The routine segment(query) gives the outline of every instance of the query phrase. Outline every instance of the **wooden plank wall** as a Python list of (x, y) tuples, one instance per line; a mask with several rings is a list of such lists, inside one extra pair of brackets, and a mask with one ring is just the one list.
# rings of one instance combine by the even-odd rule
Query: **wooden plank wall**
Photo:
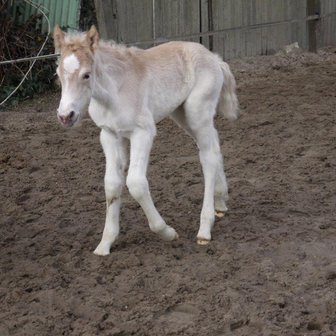
[(318, 27), (318, 47), (328, 46), (332, 45), (336, 45), (336, 0), (321, 0), (320, 8), (321, 6), (321, 14), (322, 18), (320, 23)]
[[(208, 48), (220, 54), (226, 59), (248, 56), (273, 54), (284, 46), (296, 42), (304, 49), (308, 49), (315, 29), (313, 24), (307, 24), (306, 17), (311, 14), (311, 4), (318, 4), (321, 10), (321, 15), (328, 15), (317, 23), (318, 28), (316, 38), (318, 47), (336, 43), (336, 0), (175, 0), (95, 0), (100, 31), (104, 38), (113, 39), (118, 42), (137, 45), (144, 48), (170, 40), (189, 40), (203, 43)], [(334, 16), (329, 14), (335, 12)]]
[(213, 27), (215, 31), (218, 30), (229, 29), (225, 32), (214, 36), (213, 49), (227, 59), (246, 56), (272, 54), (282, 47), (293, 42), (298, 42), (301, 47), (306, 48), (306, 21), (291, 22), (291, 21), (303, 19), (306, 15), (306, 0), (298, 0), (294, 1), (288, 0), (228, 0), (224, 1), (220, 0), (212, 0), (213, 6)]
[(99, 1), (95, 0), (95, 3), (99, 28), (101, 36), (106, 39), (112, 39), (119, 43), (134, 43), (138, 41), (151, 41), (153, 38), (153, 15), (152, 0), (105, 0)]
[[(135, 44), (140, 41), (142, 47), (148, 46), (147, 41), (151, 41), (157, 39), (164, 41), (171, 40), (177, 37), (181, 37), (199, 33), (200, 21), (200, 9), (198, 0), (125, 0), (95, 0), (100, 32), (104, 38), (112, 39), (118, 42), (130, 44)], [(199, 37), (190, 40), (199, 41)]]
[[(173, 40), (177, 37), (181, 37), (200, 33), (200, 8), (198, 0), (159, 0), (154, 1), (155, 7), (155, 38)], [(189, 38), (188, 40), (199, 42), (199, 37), (194, 38)]]

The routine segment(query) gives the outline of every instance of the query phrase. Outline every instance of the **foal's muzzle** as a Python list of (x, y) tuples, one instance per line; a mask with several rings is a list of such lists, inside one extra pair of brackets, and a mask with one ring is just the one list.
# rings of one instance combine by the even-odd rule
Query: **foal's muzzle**
[(58, 112), (58, 119), (63, 126), (68, 127), (72, 127), (75, 123), (78, 117), (74, 111), (70, 111), (68, 114), (64, 114), (60, 115)]

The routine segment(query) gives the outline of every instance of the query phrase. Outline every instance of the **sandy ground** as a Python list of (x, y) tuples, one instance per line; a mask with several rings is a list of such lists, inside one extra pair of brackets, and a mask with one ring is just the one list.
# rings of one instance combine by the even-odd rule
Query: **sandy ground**
[(335, 215), (336, 193), (336, 49), (322, 50), (318, 55), (299, 53), (246, 59), (230, 63), (238, 81), (238, 91), (243, 113), (239, 120), (233, 123), (218, 117), (216, 122), (220, 135), (230, 189), (229, 211), (224, 218), (216, 221), (211, 244), (205, 247), (196, 245), (203, 184), (196, 148), (190, 139), (168, 119), (158, 126), (158, 135), (152, 152), (149, 178), (153, 197), (158, 208), (168, 223), (176, 228), (181, 238), (175, 242), (163, 242), (149, 230), (141, 209), (125, 192), (121, 218), (121, 235), (108, 257), (96, 257), (92, 252), (100, 240), (105, 216), (103, 181), (104, 159), (98, 138), (99, 131), (90, 120), (85, 120), (81, 128), (67, 131), (57, 124), (55, 112), (60, 94), (50, 94), (25, 103), (10, 111), (0, 113), (0, 228), (1, 232), (0, 281), (0, 335), (138, 335), (258, 336), (263, 335), (336, 335), (336, 222)]

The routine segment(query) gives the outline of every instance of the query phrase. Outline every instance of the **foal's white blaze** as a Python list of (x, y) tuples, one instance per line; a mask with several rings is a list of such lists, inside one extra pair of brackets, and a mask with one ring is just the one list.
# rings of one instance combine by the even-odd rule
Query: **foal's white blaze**
[(77, 70), (80, 68), (80, 63), (76, 55), (74, 54), (72, 54), (64, 58), (63, 65), (64, 69), (68, 74), (72, 74)]
[(60, 105), (58, 111), (58, 115), (61, 117), (66, 117), (76, 107), (74, 93), (70, 89), (69, 85), (70, 76), (74, 74), (80, 67), (80, 62), (76, 55), (72, 53), (68, 56), (64, 58), (63, 62), (64, 76), (64, 80), (61, 100)]

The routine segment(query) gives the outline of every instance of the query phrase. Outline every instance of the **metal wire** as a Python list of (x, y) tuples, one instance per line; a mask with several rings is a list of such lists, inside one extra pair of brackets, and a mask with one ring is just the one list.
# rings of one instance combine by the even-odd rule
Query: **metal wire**
[(38, 56), (23, 58), (18, 59), (14, 60), (8, 60), (0, 62), (0, 65), (5, 65), (18, 63), (27, 61), (40, 60), (54, 58), (56, 58), (60, 56), (60, 54), (54, 53), (56, 54), (51, 54)]
[[(161, 43), (172, 40), (197, 38), (198, 37), (207, 37), (219, 34), (230, 31), (239, 30), (257, 29), (258, 28), (277, 25), (285, 23), (293, 23), (313, 21), (327, 18), (331, 16), (336, 15), (336, 12), (333, 12), (323, 16), (317, 14), (309, 16), (303, 19), (297, 19), (258, 24), (246, 26), (242, 26), (230, 28), (223, 29), (214, 31), (202, 32), (194, 34), (165, 38), (163, 37), (156, 38), (156, 36), (151, 40), (136, 42), (129, 43), (125, 43), (126, 46), (132, 46), (146, 44), (154, 44)], [(15, 60), (8, 60), (0, 62), (0, 65), (5, 65), (17, 63), (27, 61), (47, 59), (52, 58), (56, 58), (61, 55), (57, 53), (52, 54), (30, 57), (17, 59)], [(31, 0), (23, 0), (27, 2)]]
[[(47, 22), (48, 26), (48, 33), (45, 40), (40, 49), (37, 55), (30, 66), (28, 70), (24, 76), (21, 81), (15, 89), (0, 103), (0, 107), (1, 106), (7, 102), (17, 91), (21, 86), (28, 76), (33, 67), (34, 66), (37, 59), (36, 57), (39, 57), (49, 37), (50, 33), (50, 22), (48, 17), (45, 12), (47, 11), (47, 9), (43, 7), (44, 11), (42, 10), (40, 5), (38, 5), (32, 1), (30, 0), (23, 0), (27, 3), (33, 7), (40, 11), (45, 18)], [(14, 62), (15, 64), (15, 59)]]
[[(286, 23), (291, 23), (306, 22), (315, 20), (319, 20), (327, 18), (336, 14), (336, 12), (333, 12), (323, 16), (321, 16), (318, 14), (312, 15), (302, 19), (297, 19), (289, 20), (258, 24), (242, 27), (236, 27), (213, 31), (205, 32), (194, 34), (182, 36), (170, 37), (169, 39), (165, 38), (157, 38), (154, 34), (154, 39), (146, 41), (136, 42), (126, 44), (127, 46), (131, 45), (133, 46), (145, 44), (154, 44), (154, 45), (166, 42), (172, 39), (176, 40), (179, 39), (188, 39), (200, 37), (208, 37), (223, 33), (229, 31), (240, 30), (255, 29), (267, 26), (272, 26), (281, 24)], [(50, 22), (45, 12), (49, 11), (40, 5), (37, 4), (30, 0), (23, 0), (27, 3), (37, 9), (42, 13), (46, 20), (48, 24), (48, 33), (46, 38), (37, 55), (37, 56), (4, 61), (0, 62), (0, 66), (3, 65), (11, 64), (28, 61), (33, 61), (27, 72), (17, 87), (13, 91), (5, 100), (0, 103), (0, 106), (4, 104), (17, 91), (27, 77), (34, 65), (37, 60), (53, 58), (56, 58), (61, 55), (57, 53), (53, 54), (44, 55), (40, 55), (49, 37), (50, 33)], [(155, 0), (153, 0), (153, 9), (155, 5)], [(45, 10), (46, 11), (41, 11), (41, 7)]]

